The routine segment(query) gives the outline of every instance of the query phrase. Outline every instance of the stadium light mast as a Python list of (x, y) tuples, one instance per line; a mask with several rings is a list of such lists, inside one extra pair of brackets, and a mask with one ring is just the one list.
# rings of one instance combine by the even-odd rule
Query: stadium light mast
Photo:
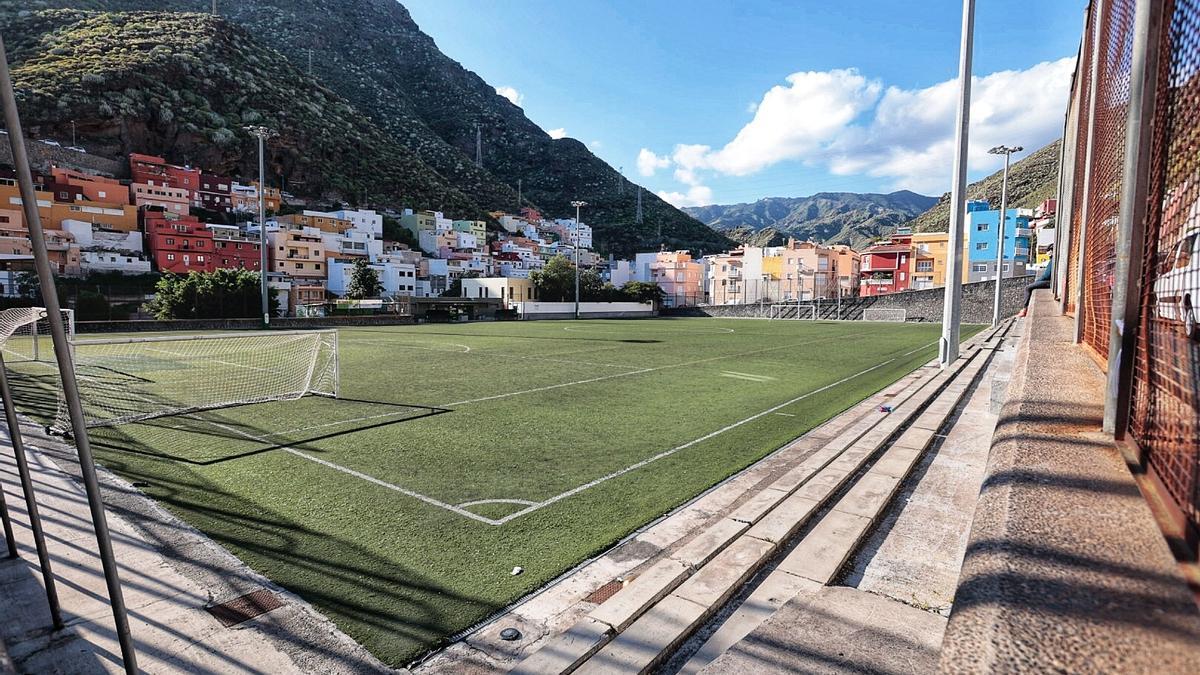
[[(998, 239), (997, 270), (994, 299), (992, 326), (996, 327), (1000, 322), (1001, 304), (1001, 291), (1003, 276), (1003, 264), (1005, 256), (1005, 234), (1007, 215), (1007, 184), (1009, 172), (1011, 154), (1022, 151), (1022, 146), (1011, 147), (1000, 145), (990, 149), (987, 153), (995, 155), (1004, 155), (1004, 165), (997, 237)], [(1016, 255), (1014, 249), (1014, 273)]]
[(948, 244), (949, 248), (947, 276), (944, 292), (942, 335), (939, 342), (939, 365), (945, 369), (957, 359), (959, 351), (963, 252), (962, 241), (966, 216), (966, 181), (972, 62), (974, 10), (975, 0), (963, 0), (962, 32), (961, 37), (959, 71), (959, 103), (956, 118), (956, 149)]
[(260, 275), (261, 307), (264, 327), (270, 327), (269, 290), (267, 276), (268, 269), (267, 240), (265, 217), (265, 169), (264, 148), (266, 139), (275, 134), (265, 126), (249, 126), (244, 128), (258, 139), (258, 159), (259, 169), (258, 204), (260, 244)]
[(584, 201), (572, 201), (571, 204), (576, 210), (576, 214), (573, 247), (574, 251), (575, 285), (574, 317), (576, 320), (580, 319), (580, 273), (579, 264), (580, 264), (579, 253), (580, 209), (588, 204)]

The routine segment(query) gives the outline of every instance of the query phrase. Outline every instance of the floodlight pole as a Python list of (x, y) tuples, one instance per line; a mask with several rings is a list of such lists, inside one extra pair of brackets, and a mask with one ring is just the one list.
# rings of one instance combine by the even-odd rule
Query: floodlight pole
[[(998, 326), (1001, 318), (1001, 297), (1003, 274), (1003, 264), (1005, 256), (1005, 235), (1007, 215), (1007, 184), (1009, 172), (1011, 154), (1023, 150), (1020, 146), (1015, 147), (997, 146), (989, 150), (989, 154), (1004, 154), (1004, 164), (999, 217), (998, 234), (997, 272), (994, 296), (992, 327)], [(1015, 269), (1015, 251), (1014, 253), (1014, 273)]]
[[(57, 631), (63, 628), (59, 600), (38, 508), (18, 418), (2, 355), (0, 355), (0, 394), (3, 398), (3, 407), (24, 496), (27, 512), (42, 575), (53, 627)], [(6, 512), (5, 517), (5, 533), (9, 543), (11, 557), (17, 557), (15, 545)]]
[(580, 298), (579, 239), (580, 217), (580, 208), (588, 204), (583, 201), (572, 201), (571, 205), (575, 207), (576, 213), (576, 224), (573, 245), (574, 253), (575, 283), (574, 319), (580, 320)]
[(959, 102), (956, 121), (956, 153), (954, 163), (954, 180), (952, 188), (951, 218), (948, 241), (949, 248), (947, 276), (944, 294), (942, 333), (939, 343), (939, 365), (943, 368), (947, 367), (957, 359), (959, 351), (962, 273), (963, 258), (962, 241), (966, 216), (966, 179), (971, 87), (973, 28), (975, 0), (963, 0), (962, 32), (960, 50), (959, 87)]
[(261, 308), (264, 327), (270, 328), (269, 290), (267, 276), (268, 265), (266, 224), (265, 219), (265, 167), (264, 148), (266, 138), (273, 133), (264, 126), (252, 126), (245, 129), (258, 138), (258, 163), (259, 167), (258, 206), (260, 242), (260, 276)]
[(21, 127), (4, 42), (0, 37), (0, 100), (2, 104), (32, 250), (44, 304), (47, 311), (55, 354), (89, 505), (104, 575), (125, 671), (131, 675), (138, 672), (137, 663), (117, 567), (115, 561), (102, 498), (74, 369), (73, 358), (65, 331), (61, 309), (55, 289), (54, 274), (51, 270), (24, 138)]

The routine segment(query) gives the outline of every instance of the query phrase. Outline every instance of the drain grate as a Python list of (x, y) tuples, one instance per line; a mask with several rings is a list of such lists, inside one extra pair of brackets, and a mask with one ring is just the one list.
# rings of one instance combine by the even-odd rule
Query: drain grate
[(233, 626), (283, 606), (282, 602), (272, 593), (264, 588), (238, 597), (223, 603), (205, 608), (210, 614), (226, 627)]
[(584, 601), (596, 604), (601, 604), (617, 593), (624, 585), (621, 580), (616, 579), (605, 584), (587, 596)]

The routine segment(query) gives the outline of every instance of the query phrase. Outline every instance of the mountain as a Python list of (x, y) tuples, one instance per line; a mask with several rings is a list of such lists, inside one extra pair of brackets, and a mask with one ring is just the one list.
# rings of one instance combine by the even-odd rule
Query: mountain
[(937, 203), (937, 199), (906, 191), (899, 191), (888, 194), (829, 192), (794, 198), (764, 198), (752, 203), (688, 207), (684, 211), (738, 241), (752, 245), (770, 245), (782, 243), (789, 237), (826, 243), (848, 243), (860, 246), (922, 213)]
[[(1008, 203), (1010, 208), (1034, 208), (1045, 200), (1056, 197), (1061, 143), (1061, 138), (1038, 150), (1010, 166), (1008, 189)], [(950, 213), (950, 193), (945, 193), (932, 208), (907, 223), (917, 232), (947, 231), (949, 227)], [(987, 200), (995, 208), (999, 208), (1003, 178), (1003, 169), (967, 187), (967, 200)]]
[[(269, 164), (294, 192), (380, 206), (442, 208), (455, 215), (517, 209), (519, 182), (524, 205), (533, 206), (552, 218), (573, 215), (570, 200), (585, 200), (584, 220), (592, 224), (598, 250), (623, 255), (660, 246), (718, 251), (732, 242), (647, 191), (643, 192), (644, 223), (635, 223), (637, 189), (575, 139), (553, 139), (481, 78), (440, 52), (432, 39), (421, 31), (404, 7), (392, 0), (243, 0), (218, 3), (219, 17), (208, 16), (209, 0), (0, 0), (0, 27), (19, 44), (10, 56), (19, 87), (43, 89), (33, 76), (56, 71), (54, 97), (37, 95), (22, 110), (39, 135), (68, 139), (73, 118), (84, 146), (108, 153), (157, 138), (158, 142), (142, 149), (160, 152), (173, 161), (206, 162), (209, 152), (219, 155), (218, 171), (253, 166), (255, 143), (241, 128), (246, 106), (256, 122), (279, 130), (279, 141), (269, 144)], [(327, 153), (310, 160), (305, 153), (325, 113), (334, 115), (321, 149), (345, 137), (340, 158)], [(120, 98), (131, 79), (138, 93), (132, 106), (85, 109), (75, 100)], [(133, 58), (138, 72), (119, 71), (120, 62), (86, 43), (92, 38)], [(197, 130), (180, 123), (181, 133), (155, 136), (182, 114)], [(482, 140), (482, 167), (474, 163), (477, 124)], [(154, 114), (153, 106), (168, 103), (170, 120)], [(201, 146), (216, 141), (223, 147), (207, 152)], [(103, 77), (82, 78), (95, 66)], [(75, 42), (66, 42), (59, 33), (74, 34)], [(332, 163), (328, 178), (319, 165)], [(236, 55), (224, 50), (236, 40)], [(171, 87), (150, 87), (152, 82), (167, 82)], [(196, 122), (206, 112), (211, 124)]]

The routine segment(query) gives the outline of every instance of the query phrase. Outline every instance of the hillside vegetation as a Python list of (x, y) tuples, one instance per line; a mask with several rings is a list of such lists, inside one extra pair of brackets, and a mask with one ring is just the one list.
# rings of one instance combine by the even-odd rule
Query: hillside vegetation
[[(1010, 168), (1008, 201), (1010, 208), (1034, 208), (1045, 200), (1056, 196), (1061, 140), (1057, 140), (1013, 164)], [(948, 231), (950, 218), (950, 193), (946, 193), (939, 199), (937, 204), (907, 224), (918, 232)], [(987, 200), (993, 208), (999, 208), (1003, 177), (1003, 169), (968, 186), (967, 200)]]
[[(368, 168), (326, 180), (310, 169), (298, 179), (289, 173), (299, 161), (308, 127), (280, 128), (291, 144), (272, 152), (271, 162), (298, 192), (312, 193), (328, 185), (356, 204), (365, 192), (371, 204), (446, 209), (454, 214), (517, 209), (519, 180), (525, 203), (552, 217), (572, 216), (571, 199), (586, 200), (585, 220), (594, 225), (598, 251), (620, 254), (659, 247), (719, 250), (732, 242), (647, 191), (643, 193), (644, 223), (635, 223), (636, 188), (574, 138), (553, 139), (481, 78), (440, 52), (433, 40), (419, 29), (403, 6), (392, 0), (243, 0), (219, 3), (220, 19), (193, 13), (210, 9), (208, 0), (0, 0), (0, 21), (21, 26), (5, 27), (5, 35), (18, 35), (24, 48), (12, 57), (17, 62), (43, 59), (51, 49), (78, 49), (49, 36), (53, 45), (25, 36), (29, 22), (51, 23), (50, 31), (70, 30), (81, 13), (44, 13), (49, 9), (161, 12), (150, 17), (109, 15), (105, 20), (118, 25), (141, 24), (138, 41), (143, 52), (178, 50), (177, 24), (166, 22), (171, 31), (153, 30), (172, 13), (181, 12), (179, 22), (236, 36), (237, 52), (227, 61), (222, 51), (204, 51), (203, 78), (176, 79), (182, 72), (163, 55), (143, 64), (142, 75), (180, 89), (181, 104), (196, 106), (216, 89), (232, 84), (252, 110), (271, 122), (278, 108), (289, 112), (281, 127), (294, 123), (293, 114), (313, 117), (330, 100), (349, 106), (329, 134), (345, 133), (345, 162)], [(41, 96), (26, 111), (42, 124), (42, 134), (70, 138), (68, 112), (77, 116), (82, 141), (112, 151), (116, 128), (135, 119), (121, 110), (54, 110), (58, 102)], [(211, 142), (212, 134), (199, 138), (165, 136), (155, 149), (175, 161), (203, 161), (197, 141)], [(69, 98), (118, 94), (119, 83), (83, 81), (69, 74), (59, 79), (58, 91)], [(225, 159), (229, 166), (250, 165), (251, 145), (235, 131)], [(403, 155), (404, 170), (392, 177), (374, 165), (378, 154)], [(230, 127), (235, 108), (223, 104), (224, 95), (212, 106), (226, 127), (196, 125), (203, 131)], [(477, 123), (484, 139), (482, 169), (473, 163)], [(131, 143), (144, 140), (135, 123), (126, 137)], [(270, 105), (253, 100), (257, 95), (277, 93)], [(71, 58), (59, 60), (58, 67), (74, 70)], [(172, 115), (193, 117), (174, 106)], [(258, 67), (261, 79), (244, 72)], [(150, 110), (144, 106), (134, 106), (134, 114)], [(306, 75), (311, 54), (312, 80)], [(153, 98), (170, 100), (163, 91)]]

